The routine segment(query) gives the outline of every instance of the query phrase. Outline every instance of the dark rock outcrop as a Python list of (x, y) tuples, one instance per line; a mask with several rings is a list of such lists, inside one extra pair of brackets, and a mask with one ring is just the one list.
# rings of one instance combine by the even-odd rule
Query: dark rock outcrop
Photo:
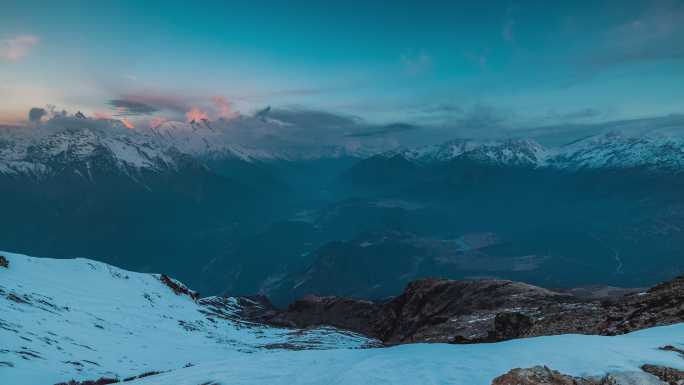
[(562, 374), (545, 366), (534, 366), (536, 367), (522, 369), (522, 368), (513, 369), (507, 373), (494, 379), (491, 385), (594, 385), (598, 385), (598, 382), (590, 382), (587, 380)]
[(329, 325), (358, 332), (378, 339), (387, 344), (419, 342), (441, 342), (464, 343), (491, 342), (523, 337), (572, 333), (610, 335), (621, 334), (645, 328), (684, 322), (684, 276), (673, 280), (656, 286), (646, 291), (599, 300), (550, 290), (522, 283), (502, 280), (463, 280), (425, 279), (411, 282), (401, 295), (383, 303), (335, 297), (307, 296), (291, 304), (287, 309), (259, 319), (279, 326), (302, 327)]
[(643, 371), (653, 375), (670, 385), (680, 385), (684, 384), (684, 371), (672, 368), (661, 366), (646, 364), (641, 367)]
[(681, 372), (675, 369), (650, 365), (645, 365), (641, 368), (645, 371), (621, 372), (609, 373), (603, 376), (589, 377), (576, 377), (567, 375), (551, 369), (545, 366), (537, 366), (530, 368), (518, 368), (510, 370), (509, 372), (496, 378), (492, 381), (492, 385), (631, 385), (635, 384), (644, 385), (658, 385), (663, 384), (661, 380), (670, 385), (681, 385), (677, 378)]
[(320, 325), (327, 325), (354, 331), (371, 336), (378, 336), (378, 321), (373, 322), (379, 313), (383, 311), (383, 306), (370, 301), (331, 297), (323, 297), (311, 295), (296, 301), (290, 305), (286, 311), (280, 312), (267, 322), (279, 326), (294, 327)]
[(56, 385), (104, 385), (117, 383), (120, 381), (116, 378), (107, 378), (103, 377), (96, 380), (92, 380), (80, 381), (71, 380), (67, 382), (55, 384)]
[(158, 278), (161, 282), (167, 286), (177, 295), (186, 295), (196, 301), (199, 299), (200, 295), (199, 293), (190, 289), (186, 286), (180, 282), (164, 274), (159, 274)]
[(7, 268), (9, 268), (9, 261), (4, 256), (0, 255), (0, 267)]

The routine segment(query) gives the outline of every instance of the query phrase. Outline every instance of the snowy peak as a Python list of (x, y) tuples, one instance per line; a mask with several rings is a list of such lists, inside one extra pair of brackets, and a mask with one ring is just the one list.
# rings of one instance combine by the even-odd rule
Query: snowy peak
[(533, 140), (519, 140), (485, 141), (481, 142), (467, 139), (455, 139), (439, 145), (422, 147), (417, 149), (406, 149), (394, 151), (383, 154), (384, 157), (400, 156), (408, 160), (420, 163), (429, 163), (446, 162), (458, 159), (466, 159), (489, 164), (500, 165), (530, 166), (535, 167), (543, 165), (548, 157), (548, 150)]
[(61, 128), (57, 130), (43, 129), (27, 132), (20, 132), (3, 140), (0, 144), (0, 174), (27, 174), (35, 176), (42, 176), (71, 170), (88, 173), (93, 167), (108, 168), (128, 174), (132, 174), (147, 171), (160, 172), (173, 171), (177, 166), (177, 152), (172, 147), (163, 145), (149, 136), (101, 122), (93, 122), (93, 125)]
[(558, 167), (573, 169), (624, 168), (644, 168), (663, 171), (681, 171), (684, 167), (684, 139), (663, 135), (651, 135), (635, 137), (626, 136), (619, 133), (609, 133), (604, 135), (590, 137), (569, 144), (561, 148), (554, 162)]
[(546, 167), (576, 171), (584, 169), (611, 169), (644, 168), (654, 171), (677, 172), (684, 170), (684, 139), (672, 136), (656, 135), (632, 137), (616, 133), (593, 136), (556, 148), (547, 148), (531, 139), (514, 139), (498, 141), (485, 141), (481, 142), (464, 139), (453, 140), (442, 144), (412, 149), (395, 150), (381, 154), (383, 158), (401, 157), (409, 161), (421, 164), (443, 163), (458, 159), (493, 165), (537, 168)]

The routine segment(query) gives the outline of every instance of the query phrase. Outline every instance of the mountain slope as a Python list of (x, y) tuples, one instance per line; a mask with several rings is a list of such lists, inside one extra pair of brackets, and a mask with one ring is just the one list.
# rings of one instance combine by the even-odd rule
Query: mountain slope
[[(374, 343), (366, 338), (329, 328), (300, 330), (272, 328), (244, 321), (240, 316), (244, 300), (212, 297), (198, 300), (194, 293), (179, 282), (165, 276), (135, 273), (85, 259), (63, 260), (36, 258), (3, 252), (0, 264), (0, 380), (15, 385), (45, 385), (63, 381), (105, 378), (113, 382), (143, 375), (125, 382), (133, 385), (263, 384), (445, 384), (458, 383), (485, 385), (512, 368), (547, 365), (574, 376), (600, 375), (609, 372), (635, 372), (644, 363), (684, 369), (684, 360), (672, 350), (684, 348), (684, 324), (654, 328), (616, 337), (569, 335), (514, 340), (500, 343), (463, 345), (443, 344), (413, 344), (387, 348), (356, 349)], [(667, 345), (674, 346), (670, 351), (657, 349)]]
[(316, 349), (360, 347), (373, 342), (367, 338), (326, 328), (301, 331), (267, 327), (242, 320), (240, 316), (240, 302), (233, 298), (212, 297), (196, 300), (195, 294), (180, 283), (165, 276), (130, 272), (106, 264), (85, 259), (61, 260), (37, 258), (2, 252), (8, 266), (0, 269), (0, 378), (16, 385), (50, 384), (75, 378), (84, 379), (126, 377), (153, 371), (177, 369), (186, 365), (265, 350), (282, 349)]

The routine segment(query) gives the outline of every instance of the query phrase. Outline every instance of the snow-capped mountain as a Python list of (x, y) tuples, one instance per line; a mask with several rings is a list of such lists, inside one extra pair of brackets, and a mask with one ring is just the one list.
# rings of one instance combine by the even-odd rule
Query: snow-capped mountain
[(386, 157), (400, 156), (408, 160), (426, 164), (430, 163), (447, 162), (457, 158), (468, 159), (489, 164), (537, 166), (543, 164), (548, 157), (548, 150), (532, 140), (515, 139), (499, 141), (478, 141), (467, 139), (455, 139), (439, 145), (427, 146), (415, 149), (405, 149), (390, 151), (381, 156)]
[[(684, 362), (675, 351), (684, 348), (684, 324), (652, 328), (620, 336), (563, 335), (523, 339), (487, 344), (413, 344), (384, 348), (374, 347), (375, 341), (356, 334), (325, 327), (302, 330), (270, 327), (240, 319), (240, 302), (234, 298), (213, 297), (201, 299), (179, 282), (165, 276), (135, 273), (86, 259), (56, 260), (1, 252), (0, 265), (0, 381), (15, 385), (39, 385), (88, 380), (103, 384), (123, 381), (133, 385), (175, 384), (182, 385), (217, 384), (291, 385), (296, 384), (456, 384), (489, 385), (492, 380), (513, 368), (545, 365), (575, 376), (603, 375), (607, 372), (647, 376), (639, 368), (645, 363), (684, 370)], [(665, 345), (673, 347), (669, 350), (657, 349)]]
[(605, 135), (589, 137), (569, 144), (560, 148), (553, 160), (554, 165), (561, 168), (578, 169), (590, 169), (639, 168), (664, 171), (680, 171), (684, 169), (684, 138), (662, 135), (651, 135), (635, 137), (616, 133), (610, 133)]
[(522, 166), (534, 168), (547, 167), (570, 170), (643, 168), (670, 172), (684, 170), (684, 139), (678, 137), (659, 135), (648, 135), (635, 137), (614, 133), (609, 133), (585, 138), (557, 148), (546, 148), (532, 139), (514, 139), (498, 141), (480, 141), (464, 139), (451, 140), (442, 144), (411, 149), (393, 150), (380, 155), (384, 158), (399, 157), (418, 164), (427, 164), (442, 163), (458, 159), (469, 160), (491, 165), (512, 166)]
[(86, 121), (79, 119), (66, 119), (59, 128), (26, 129), (3, 136), (0, 140), (0, 174), (9, 175), (28, 175), (36, 177), (44, 177), (72, 171), (92, 181), (94, 169), (120, 172), (126, 175), (134, 176), (144, 172), (172, 172), (178, 170), (180, 162), (180, 153), (175, 149), (149, 136), (129, 130), (114, 121)]
[(101, 377), (125, 378), (152, 371), (164, 371), (229, 357), (251, 357), (254, 352), (288, 349), (303, 349), (358, 348), (373, 344), (372, 340), (358, 335), (329, 328), (302, 330), (279, 329), (244, 321), (239, 317), (240, 303), (236, 298), (211, 297), (200, 299), (180, 282), (162, 275), (133, 273), (100, 262), (84, 259), (61, 260), (38, 258), (2, 252), (7, 267), (0, 267), (0, 383), (14, 385), (51, 384), (72, 379), (95, 379)]
[[(291, 143), (284, 142), (276, 137), (256, 138), (244, 138), (244, 133), (255, 122), (251, 118), (237, 117), (237, 122), (231, 121), (229, 125), (224, 120), (212, 121), (204, 119), (200, 121), (182, 122), (170, 121), (161, 123), (150, 130), (159, 140), (177, 148), (182, 152), (201, 157), (207, 157), (212, 159), (225, 158), (234, 158), (249, 162), (300, 161), (323, 159), (335, 159), (347, 157), (356, 158), (362, 158), (375, 154), (374, 150), (364, 147), (353, 148), (341, 145), (319, 145), (315, 147), (308, 146), (304, 147)], [(278, 122), (268, 123), (274, 125), (273, 129), (278, 129)], [(244, 141), (261, 144), (246, 145)]]

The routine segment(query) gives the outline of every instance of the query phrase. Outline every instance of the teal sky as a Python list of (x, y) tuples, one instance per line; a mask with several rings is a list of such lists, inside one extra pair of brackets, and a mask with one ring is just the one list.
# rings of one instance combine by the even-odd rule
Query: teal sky
[(148, 105), (152, 108), (129, 118), (138, 121), (156, 118), (184, 119), (184, 111), (194, 107), (211, 117), (252, 112), (265, 106), (313, 109), (357, 116), (374, 123), (402, 122), (443, 125), (472, 120), (473, 124), (526, 126), (593, 122), (684, 113), (684, 1), (610, 1), (602, 2), (492, 1), (488, 2), (372, 1), (273, 1), (193, 1), (4, 1), (0, 6), (0, 123), (26, 121), (29, 108), (48, 105), (105, 116), (119, 113), (122, 101)]

